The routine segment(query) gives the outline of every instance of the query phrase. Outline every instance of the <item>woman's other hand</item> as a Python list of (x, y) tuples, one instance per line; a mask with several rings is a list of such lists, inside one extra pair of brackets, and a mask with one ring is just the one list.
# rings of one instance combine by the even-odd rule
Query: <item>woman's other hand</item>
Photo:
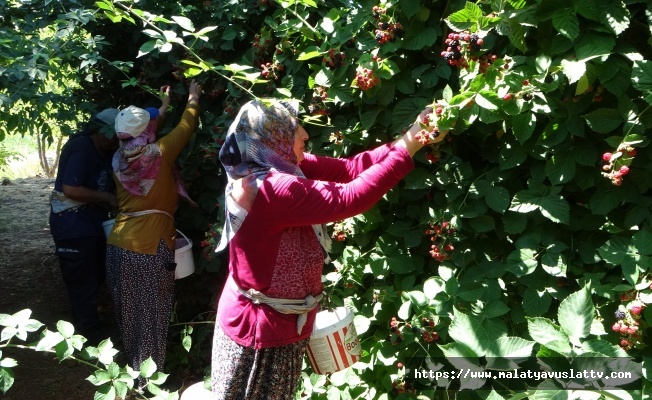
[(428, 142), (424, 143), (418, 139), (418, 134), (422, 129), (419, 122), (427, 118), (433, 111), (432, 107), (427, 107), (421, 112), (416, 121), (403, 136), (396, 141), (395, 144), (406, 148), (412, 157), (418, 151), (427, 144), (431, 144), (441, 142), (447, 135), (448, 131), (438, 132), (438, 136), (431, 135), (431, 138)]
[(159, 97), (161, 100), (162, 105), (160, 109), (164, 109), (167, 110), (167, 109), (170, 105), (171, 100), (170, 93), (170, 86), (168, 85), (164, 85), (166, 86), (161, 86), (159, 90)]
[(198, 102), (202, 92), (202, 86), (199, 84), (193, 79), (190, 83), (188, 93), (189, 91), (188, 102), (190, 103), (194, 101), (194, 102)]

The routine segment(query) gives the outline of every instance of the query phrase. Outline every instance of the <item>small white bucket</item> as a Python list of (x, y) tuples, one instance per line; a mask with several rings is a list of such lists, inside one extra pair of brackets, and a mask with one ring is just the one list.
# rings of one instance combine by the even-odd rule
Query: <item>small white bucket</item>
[(204, 387), (204, 381), (198, 382), (185, 389), (182, 394), (180, 400), (211, 400), (213, 397), (212, 392)]
[(192, 252), (192, 241), (185, 236), (181, 231), (177, 230), (178, 233), (181, 234), (182, 238), (175, 238), (175, 261), (177, 265), (175, 272), (175, 279), (180, 279), (191, 275), (195, 270), (194, 260)]
[(111, 220), (104, 221), (102, 224), (102, 225), (106, 238), (108, 238), (110, 234), (112, 229), (115, 222), (115, 219), (109, 219)]
[(325, 374), (340, 371), (354, 364), (360, 358), (361, 347), (353, 321), (354, 314), (344, 307), (339, 307), (332, 311), (324, 310), (317, 313), (314, 328), (306, 352), (310, 363), (315, 373), (320, 374)]

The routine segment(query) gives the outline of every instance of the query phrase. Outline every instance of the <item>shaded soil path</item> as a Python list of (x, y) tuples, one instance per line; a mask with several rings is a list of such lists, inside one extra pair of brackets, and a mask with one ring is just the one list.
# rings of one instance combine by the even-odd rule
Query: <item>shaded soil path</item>
[[(64, 284), (62, 280), (57, 259), (54, 255), (54, 244), (50, 235), (48, 224), (49, 208), (48, 199), (54, 183), (53, 179), (35, 177), (15, 180), (9, 184), (0, 186), (0, 314), (12, 314), (27, 308), (32, 310), (31, 317), (45, 324), (49, 330), (56, 330), (56, 323), (60, 320), (71, 321), (70, 309)], [(89, 367), (71, 360), (60, 363), (53, 354), (41, 353), (24, 349), (2, 349), (3, 357), (12, 357), (20, 364), (14, 368), (15, 383), (4, 396), (0, 392), (0, 400), (15, 400), (50, 399), (57, 400), (92, 400), (96, 388), (85, 379), (94, 371)], [(30, 341), (37, 340), (39, 336), (31, 335)]]

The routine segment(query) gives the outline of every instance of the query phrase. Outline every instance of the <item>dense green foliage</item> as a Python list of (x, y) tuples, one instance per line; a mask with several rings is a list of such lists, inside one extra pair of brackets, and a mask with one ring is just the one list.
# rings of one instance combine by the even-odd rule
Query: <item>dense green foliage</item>
[[(90, 36), (102, 33), (111, 50), (90, 66), (84, 97), (96, 101), (105, 89), (113, 102), (147, 104), (149, 88), (172, 82), (177, 105), (182, 103), (187, 79), (194, 77), (204, 84), (202, 127), (181, 163), (198, 208), (182, 207), (176, 215), (182, 230), (194, 231), (201, 248), (201, 272), (180, 285), (179, 320), (198, 314), (198, 305), (209, 307), (225, 259), (212, 253), (221, 229), (223, 176), (215, 156), (238, 107), (253, 97), (278, 96), (302, 100), (302, 121), (310, 134), (313, 153), (347, 156), (397, 137), (427, 104), (437, 110), (429, 124), (450, 132), (451, 141), (415, 156), (416, 169), (374, 208), (359, 216), (332, 224), (335, 262), (324, 270), (329, 303), (354, 308), (363, 350), (362, 361), (353, 368), (328, 376), (316, 376), (306, 367), (301, 394), (311, 398), (376, 399), (433, 395), (432, 389), (478, 389), (485, 380), (415, 380), (414, 370), (454, 370), (462, 358), (483, 370), (496, 371), (504, 368), (490, 363), (497, 357), (558, 357), (557, 370), (569, 369), (585, 358), (642, 357), (644, 378), (626, 392), (593, 391), (578, 392), (557, 388), (552, 381), (487, 381), (483, 389), (444, 393), (451, 397), (491, 399), (649, 398), (651, 387), (645, 343), (649, 342), (652, 294), (651, 155), (648, 136), (652, 123), (651, 7), (645, 1), (515, 0), (456, 1), (402, 0), (396, 2), (295, 0), (280, 2), (267, 0), (136, 3), (104, 0), (96, 3), (106, 18), (87, 26)], [(196, 334), (210, 335), (196, 328), (193, 344), (204, 343)], [(453, 365), (435, 365), (446, 356)]]

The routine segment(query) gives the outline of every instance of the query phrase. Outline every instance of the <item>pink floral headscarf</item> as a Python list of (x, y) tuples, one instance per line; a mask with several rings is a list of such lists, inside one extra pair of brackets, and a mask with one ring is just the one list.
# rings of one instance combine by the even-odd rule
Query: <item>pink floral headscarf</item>
[[(156, 141), (158, 127), (156, 117), (153, 117), (143, 131), (136, 136), (122, 132), (116, 132), (120, 141), (119, 148), (114, 155), (112, 162), (114, 173), (125, 189), (131, 194), (137, 196), (146, 196), (154, 183), (160, 169), (162, 152)], [(173, 171), (178, 193), (183, 198), (192, 204), (196, 204), (189, 198), (184, 184), (177, 169), (174, 165)], [(150, 115), (158, 115), (158, 109), (146, 109)]]

